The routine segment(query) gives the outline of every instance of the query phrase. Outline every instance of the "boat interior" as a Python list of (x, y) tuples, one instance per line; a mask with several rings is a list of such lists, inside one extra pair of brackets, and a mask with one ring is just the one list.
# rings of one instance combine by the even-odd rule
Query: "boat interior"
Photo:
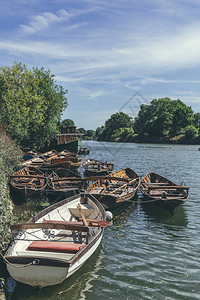
[[(33, 223), (41, 228), (31, 228), (31, 223), (29, 229), (23, 229), (23, 225), (21, 230), (17, 232), (9, 256), (24, 256), (53, 258), (69, 260), (80, 250), (86, 246), (95, 235), (103, 229), (94, 221), (103, 220), (104, 218), (103, 214), (99, 209), (95, 203), (88, 197), (79, 196), (74, 200), (53, 210), (48, 212)], [(82, 213), (86, 219), (86, 221), (88, 217), (93, 220), (87, 224), (80, 220)], [(79, 203), (81, 206), (81, 212), (78, 207)]]

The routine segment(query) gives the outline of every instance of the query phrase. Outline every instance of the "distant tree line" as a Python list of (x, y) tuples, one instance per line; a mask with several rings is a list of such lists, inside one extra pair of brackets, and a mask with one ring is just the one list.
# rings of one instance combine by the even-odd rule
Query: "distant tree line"
[(112, 114), (110, 118), (106, 120), (105, 124), (94, 131), (91, 130), (87, 131), (82, 128), (80, 128), (86, 139), (95, 139), (99, 141), (124, 142), (163, 142), (198, 143), (200, 139), (200, 113), (194, 113), (190, 106), (185, 105), (180, 99), (176, 100), (172, 100), (166, 96), (165, 98), (153, 99), (149, 105), (141, 105), (138, 116), (133, 119), (123, 112), (119, 112)]
[(140, 110), (138, 115), (134, 121), (134, 130), (137, 135), (139, 141), (157, 140), (159, 141), (180, 140), (184, 141), (185, 140), (190, 141), (197, 139), (199, 134), (200, 117), (200, 113), (194, 113), (190, 106), (185, 105), (180, 99), (176, 100), (172, 100), (166, 97), (152, 100), (149, 105), (141, 105)]

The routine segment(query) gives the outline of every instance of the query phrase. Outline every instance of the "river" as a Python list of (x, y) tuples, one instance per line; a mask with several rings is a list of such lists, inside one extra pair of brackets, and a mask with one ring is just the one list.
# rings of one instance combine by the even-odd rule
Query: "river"
[(20, 299), (43, 300), (67, 299), (74, 300), (83, 299), (87, 300), (128, 299), (156, 299), (161, 300), (200, 299), (200, 216), (200, 152), (197, 145), (171, 145), (110, 143), (87, 141), (83, 144), (91, 150), (89, 156), (83, 156), (83, 160), (91, 158), (114, 163), (116, 170), (126, 167), (130, 167), (142, 177), (151, 170), (179, 184), (183, 182), (190, 187), (189, 197), (185, 204), (178, 207), (173, 216), (153, 204), (140, 204), (143, 198), (139, 189), (136, 199), (137, 202), (113, 211), (114, 216), (112, 225), (106, 228), (101, 245), (88, 262), (76, 273), (60, 285), (44, 288), (38, 291), (26, 285), (18, 283), (11, 297), (14, 300)]

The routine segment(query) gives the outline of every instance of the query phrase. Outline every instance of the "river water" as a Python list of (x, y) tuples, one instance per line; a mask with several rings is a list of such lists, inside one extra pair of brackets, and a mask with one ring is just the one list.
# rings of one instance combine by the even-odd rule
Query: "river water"
[(178, 145), (133, 144), (94, 142), (83, 142), (90, 150), (90, 155), (83, 156), (83, 160), (91, 158), (114, 163), (116, 170), (126, 167), (130, 167), (142, 177), (151, 170), (179, 184), (183, 182), (190, 187), (189, 197), (185, 204), (178, 207), (173, 216), (153, 204), (140, 204), (143, 198), (139, 189), (136, 199), (137, 202), (113, 211), (114, 216), (113, 224), (105, 229), (101, 245), (88, 262), (76, 273), (60, 285), (44, 288), (38, 291), (26, 285), (18, 283), (11, 298), (15, 300), (29, 299), (33, 300), (52, 299), (68, 299), (73, 300), (84, 299), (88, 300), (127, 299), (178, 299), (200, 299), (200, 168), (200, 152), (198, 146)]

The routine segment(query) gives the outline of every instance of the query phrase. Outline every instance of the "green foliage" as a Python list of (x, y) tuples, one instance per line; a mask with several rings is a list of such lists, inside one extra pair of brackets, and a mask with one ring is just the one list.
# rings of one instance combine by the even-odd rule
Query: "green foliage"
[(192, 139), (190, 140), (197, 138), (198, 134), (198, 128), (194, 127), (196, 126), (190, 125), (186, 127), (185, 130), (185, 137), (188, 139)]
[(83, 135), (83, 137), (82, 135), (83, 140), (93, 140), (95, 137), (95, 131), (93, 130), (86, 130), (83, 128), (79, 128), (78, 131), (79, 133)]
[(5, 135), (1, 135), (0, 142), (0, 250), (5, 249), (8, 244), (10, 240), (11, 235), (10, 230), (10, 224), (12, 219), (11, 216), (11, 206), (9, 196), (9, 190), (8, 185), (9, 177), (12, 173), (14, 169), (19, 163), (22, 157), (22, 153), (20, 149), (16, 147), (16, 146), (13, 142), (9, 137)]
[(62, 119), (60, 126), (75, 126), (74, 121), (70, 119), (64, 119), (63, 121)]
[[(11, 234), (10, 227), (12, 220), (12, 212), (11, 214), (12, 207), (11, 202), (9, 196), (9, 189), (8, 185), (9, 177), (13, 172), (14, 169), (19, 163), (22, 158), (22, 152), (9, 137), (5, 135), (1, 135), (0, 138), (0, 252), (4, 251), (7, 247), (11, 239)], [(2, 288), (4, 284), (3, 278), (0, 278), (0, 283), (0, 288)], [(0, 277), (2, 276), (1, 271), (2, 267), (0, 262)]]
[(115, 140), (119, 142), (132, 142), (134, 140), (134, 136), (135, 136), (133, 128), (131, 127), (129, 128), (123, 127), (121, 128), (117, 130), (116, 130), (112, 136), (112, 140)]
[(28, 70), (26, 66), (21, 63), (13, 63), (15, 64), (11, 67), (0, 68), (0, 99), (1, 121), (5, 126), (7, 130), (14, 139), (25, 146), (32, 146), (41, 147), (58, 133), (58, 125), (57, 125), (63, 110), (67, 105), (67, 100), (65, 95), (68, 92), (61, 87), (55, 84), (54, 77), (48, 69), (48, 71), (34, 67), (32, 71)]
[(195, 125), (199, 130), (200, 132), (200, 113), (198, 112), (199, 113), (195, 113), (194, 118), (195, 116)]
[(83, 128), (79, 128), (78, 131), (79, 133), (85, 135), (87, 132), (88, 131)]
[(121, 129), (122, 128), (132, 128), (133, 126), (133, 122), (131, 117), (130, 117), (126, 114), (122, 112), (119, 112), (112, 114), (110, 118), (105, 122), (105, 126), (101, 128), (97, 128), (96, 133), (96, 135), (98, 140), (109, 141), (113, 141), (113, 136), (115, 136), (115, 132)]
[(169, 138), (179, 134), (186, 127), (191, 125), (195, 127), (195, 117), (194, 113), (191, 108), (187, 106), (180, 100), (172, 100), (166, 97), (166, 98), (155, 99), (151, 101), (150, 105), (141, 105), (139, 113), (137, 117), (134, 122), (134, 127), (135, 131), (141, 139), (155, 138), (160, 139), (165, 138)]
[(3, 176), (1, 176), (2, 180), (4, 179), (8, 180), (9, 176), (13, 173), (13, 171), (20, 162), (22, 159), (23, 154), (20, 148), (16, 146), (16, 145), (12, 139), (6, 135), (1, 135), (0, 138), (0, 171)]

